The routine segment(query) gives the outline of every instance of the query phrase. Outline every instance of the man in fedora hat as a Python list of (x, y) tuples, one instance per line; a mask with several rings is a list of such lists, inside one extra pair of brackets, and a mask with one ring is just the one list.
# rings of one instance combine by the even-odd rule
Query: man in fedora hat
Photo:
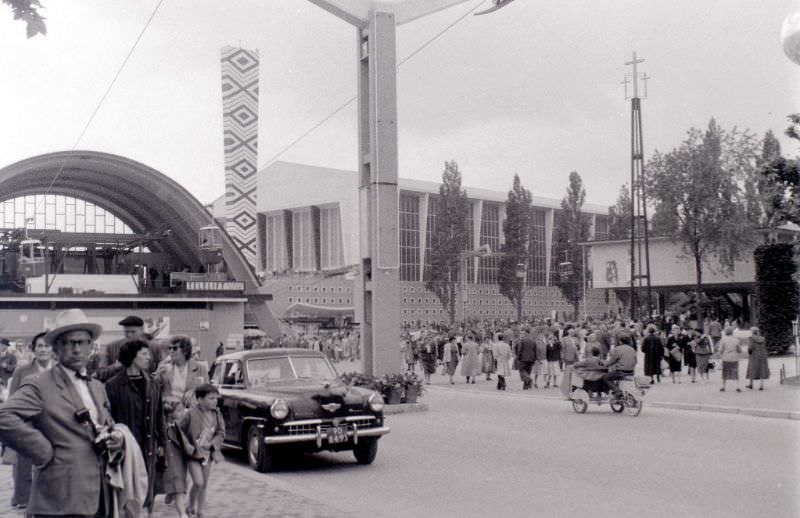
[[(86, 376), (85, 369), (93, 342), (102, 332), (101, 326), (90, 322), (80, 309), (71, 309), (59, 313), (56, 318), (54, 328), (45, 335), (45, 341), (52, 346), (59, 363), (51, 369), (33, 378), (26, 379), (21, 386), (0, 408), (0, 440), (32, 460), (34, 467), (33, 483), (27, 512), (36, 517), (56, 516), (79, 517), (107, 516), (102, 502), (107, 501), (104, 493), (104, 457), (96, 440), (102, 436), (99, 432), (113, 425), (105, 390), (101, 383)], [(111, 452), (122, 447), (123, 439), (119, 433), (112, 431), (104, 443)]]

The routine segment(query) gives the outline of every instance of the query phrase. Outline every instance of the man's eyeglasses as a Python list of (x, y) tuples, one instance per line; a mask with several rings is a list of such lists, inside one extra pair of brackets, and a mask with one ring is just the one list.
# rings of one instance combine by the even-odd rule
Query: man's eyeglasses
[(170, 346), (169, 345), (168, 350), (173, 351), (179, 350), (181, 348), (178, 346)]

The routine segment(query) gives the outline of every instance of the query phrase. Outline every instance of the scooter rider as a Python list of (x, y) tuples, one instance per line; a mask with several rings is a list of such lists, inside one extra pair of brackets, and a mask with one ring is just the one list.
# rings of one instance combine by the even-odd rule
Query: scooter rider
[(638, 360), (635, 349), (631, 345), (632, 339), (631, 334), (621, 334), (617, 337), (618, 345), (611, 350), (607, 359), (602, 363), (607, 367), (609, 372), (603, 378), (613, 395), (618, 397), (620, 392), (617, 381), (627, 376), (633, 375), (636, 364)]

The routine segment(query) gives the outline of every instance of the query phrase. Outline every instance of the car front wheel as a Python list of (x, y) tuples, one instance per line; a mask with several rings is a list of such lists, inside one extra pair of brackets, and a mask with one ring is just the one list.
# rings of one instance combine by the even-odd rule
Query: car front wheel
[(358, 463), (364, 465), (369, 465), (375, 460), (378, 450), (378, 439), (363, 439), (354, 447), (353, 452)]
[(254, 469), (260, 472), (267, 472), (272, 470), (274, 466), (274, 452), (272, 448), (264, 444), (264, 438), (263, 429), (257, 426), (251, 426), (248, 431), (246, 450), (249, 465)]

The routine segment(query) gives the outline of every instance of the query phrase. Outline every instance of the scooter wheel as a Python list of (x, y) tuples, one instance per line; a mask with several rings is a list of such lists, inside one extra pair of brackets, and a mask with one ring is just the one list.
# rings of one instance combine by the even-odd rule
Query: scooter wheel
[(576, 413), (581, 414), (585, 413), (588, 408), (588, 404), (585, 400), (579, 399), (573, 399), (572, 402), (573, 409)]
[(638, 416), (641, 412), (643, 407), (643, 401), (630, 394), (626, 394), (625, 398), (624, 403), (625, 410), (627, 415), (634, 417)]
[(622, 400), (611, 400), (609, 403), (611, 408), (614, 413), (622, 413), (625, 408), (625, 407)]

